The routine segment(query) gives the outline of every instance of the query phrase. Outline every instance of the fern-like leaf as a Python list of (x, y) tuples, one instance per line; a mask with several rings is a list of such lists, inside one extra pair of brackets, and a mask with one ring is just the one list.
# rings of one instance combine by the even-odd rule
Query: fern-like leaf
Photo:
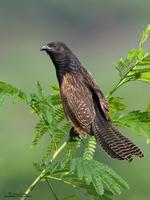
[(65, 136), (69, 131), (70, 127), (70, 125), (65, 119), (64, 112), (62, 106), (58, 89), (58, 87), (54, 85), (51, 86), (51, 89), (50, 94), (46, 95), (42, 88), (42, 87), (38, 81), (37, 84), (38, 94), (35, 93), (31, 95), (32, 101), (31, 107), (32, 107), (34, 111), (40, 118), (40, 122), (36, 125), (35, 129), (34, 138), (32, 143), (35, 145), (37, 144), (41, 137), (42, 136), (46, 133), (50, 134), (51, 139), (48, 146), (45, 154), (43, 158), (44, 160), (48, 158), (49, 156), (53, 151), (61, 142)]
[(86, 146), (84, 152), (83, 158), (89, 160), (93, 159), (96, 147), (96, 141), (95, 137), (89, 136), (86, 138)]
[(150, 34), (150, 24), (148, 24), (145, 29), (142, 33), (142, 34), (139, 44), (139, 48), (142, 48), (143, 45), (147, 40)]
[(119, 97), (109, 97), (108, 99), (110, 111), (110, 113), (113, 113), (117, 111), (122, 111), (126, 109), (127, 109), (127, 105), (125, 105), (124, 100), (123, 98)]
[(97, 161), (93, 160), (87, 160), (79, 158), (77, 158), (72, 161), (71, 170), (71, 174), (78, 174), (76, 175), (80, 178), (79, 179), (83, 180), (88, 184), (92, 184), (94, 187), (98, 195), (103, 195), (104, 193), (104, 189), (103, 182), (105, 185), (113, 194), (120, 194), (121, 192), (121, 188), (123, 188), (128, 189), (129, 187), (127, 183), (109, 167)]
[(29, 97), (26, 93), (19, 89), (9, 84), (4, 82), (0, 82), (0, 94), (1, 102), (3, 102), (5, 97), (8, 96), (12, 97), (13, 99), (13, 101), (20, 100), (22, 100), (29, 104), (31, 100), (30, 95)]
[(129, 51), (126, 59), (119, 59), (121, 60), (117, 63), (116, 67), (119, 72), (121, 79), (125, 79), (129, 72), (131, 72), (135, 67), (144, 65), (145, 61), (146, 63), (148, 59), (149, 61), (149, 51), (145, 51), (142, 49), (133, 49)]
[(35, 128), (35, 130), (32, 143), (33, 146), (37, 145), (38, 142), (45, 133), (47, 133), (48, 129), (48, 128), (42, 120), (40, 120), (37, 124)]
[(137, 135), (140, 135), (144, 133), (147, 139), (148, 144), (150, 140), (150, 111), (146, 111), (142, 112), (138, 110), (136, 111), (134, 111), (127, 113), (122, 114), (117, 116), (116, 114), (114, 118), (113, 119), (114, 123), (117, 125), (119, 125), (131, 128), (136, 134), (137, 132)]
[(112, 198), (113, 194), (109, 191), (105, 189), (103, 193), (103, 195), (96, 194), (96, 191), (94, 186), (92, 185), (94, 184), (88, 184), (83, 180), (79, 180), (77, 176), (76, 175), (72, 175), (68, 174), (60, 177), (54, 176), (47, 174), (47, 176), (46, 177), (63, 183), (69, 185), (67, 186), (72, 186), (74, 188), (79, 190), (80, 189), (86, 196), (87, 198), (87, 196), (91, 197), (96, 200), (112, 200)]

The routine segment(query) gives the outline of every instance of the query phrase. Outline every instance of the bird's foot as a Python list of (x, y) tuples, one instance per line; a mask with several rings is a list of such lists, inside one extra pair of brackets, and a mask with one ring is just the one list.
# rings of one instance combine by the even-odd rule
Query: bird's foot
[(69, 132), (69, 141), (72, 142), (77, 142), (81, 139), (79, 135), (75, 130), (74, 127), (72, 127)]

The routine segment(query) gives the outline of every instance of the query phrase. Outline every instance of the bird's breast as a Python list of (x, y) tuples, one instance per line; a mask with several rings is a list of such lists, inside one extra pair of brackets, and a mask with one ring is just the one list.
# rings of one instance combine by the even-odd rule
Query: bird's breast
[(71, 121), (75, 128), (79, 130), (79, 129), (86, 130), (86, 132), (89, 131), (91, 124), (95, 117), (95, 111), (92, 96), (91, 92), (84, 82), (84, 80), (81, 74), (74, 74), (70, 73), (72, 74), (66, 74), (63, 78), (63, 80), (61, 86), (61, 95), (63, 106), (66, 116), (69, 121)]
[(74, 89), (72, 88), (78, 87), (76, 88), (81, 87), (82, 87), (83, 82), (82, 78), (83, 79), (80, 74), (76, 73), (67, 73), (63, 76), (61, 86), (61, 91), (65, 94), (69, 93), (68, 92), (68, 91), (72, 91)]

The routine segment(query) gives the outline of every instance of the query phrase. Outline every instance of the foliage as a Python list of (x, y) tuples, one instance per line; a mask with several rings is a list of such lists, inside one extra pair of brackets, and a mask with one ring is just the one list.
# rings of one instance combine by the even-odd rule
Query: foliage
[[(50, 188), (55, 198), (60, 200), (75, 199), (75, 195), (67, 196), (59, 199), (53, 190), (49, 181), (54, 180), (66, 184), (71, 187), (79, 189), (88, 197), (97, 200), (99, 199), (104, 200), (108, 200), (112, 199), (114, 195), (120, 194), (122, 189), (128, 189), (129, 187), (127, 183), (113, 170), (108, 166), (98, 161), (94, 160), (94, 155), (96, 148), (96, 143), (95, 138), (90, 136), (84, 139), (84, 144), (79, 140), (76, 142), (70, 142), (68, 134), (71, 127), (67, 120), (65, 118), (59, 93), (59, 87), (53, 84), (50, 85), (50, 91), (47, 95), (38, 81), (37, 84), (37, 93), (27, 94), (19, 89), (7, 83), (0, 82), (0, 105), (2, 105), (6, 96), (12, 97), (14, 103), (20, 100), (30, 106), (34, 114), (38, 116), (39, 120), (36, 125), (33, 137), (32, 145), (37, 146), (43, 136), (44, 137), (47, 133), (49, 136), (49, 141), (47, 149), (42, 159), (41, 163), (34, 163), (34, 165), (40, 174), (28, 188), (25, 193), (27, 196), (41, 180), (46, 181)], [(150, 84), (150, 51), (142, 49), (144, 42), (148, 39), (150, 32), (150, 25), (148, 25), (142, 34), (138, 49), (133, 49), (129, 51), (127, 57), (124, 59), (120, 59), (116, 66), (120, 76), (120, 80), (107, 96), (110, 108), (111, 119), (115, 125), (127, 127), (129, 128), (138, 135), (145, 134), (148, 143), (150, 140), (150, 103), (144, 111), (137, 110), (127, 112), (127, 106), (124, 102), (124, 99), (120, 97), (116, 97), (112, 96), (117, 89), (129, 81), (143, 81)], [(26, 198), (25, 195), (22, 200)]]
[(94, 153), (95, 153), (96, 143), (95, 137), (92, 137), (88, 136), (86, 141), (86, 145), (85, 150), (83, 156), (83, 158), (89, 160), (93, 159)]
[(78, 178), (84, 181), (88, 184), (92, 183), (93, 186), (98, 195), (102, 195), (104, 194), (104, 190), (103, 183), (107, 186), (108, 190), (109, 190), (113, 193), (111, 194), (120, 194), (121, 192), (120, 188), (124, 188), (127, 189), (129, 188), (127, 183), (118, 175), (109, 167), (97, 161), (93, 160), (89, 160), (81, 158), (76, 158), (72, 160), (71, 171), (72, 174), (77, 174)]
[(143, 112), (139, 110), (135, 110), (137, 111), (133, 111), (126, 113), (125, 113), (119, 116), (116, 115), (114, 118), (114, 123), (118, 124), (116, 125), (121, 125), (132, 129), (136, 134), (137, 132), (137, 135), (142, 135), (140, 134), (144, 133), (147, 139), (147, 143), (149, 143), (150, 139), (150, 113), (149, 111), (145, 111)]

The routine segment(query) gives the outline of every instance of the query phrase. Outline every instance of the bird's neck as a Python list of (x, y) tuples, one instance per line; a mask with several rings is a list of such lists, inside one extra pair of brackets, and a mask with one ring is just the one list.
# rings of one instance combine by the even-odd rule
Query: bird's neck
[(64, 57), (60, 55), (61, 56), (57, 56), (57, 60), (55, 57), (51, 56), (52, 61), (55, 66), (56, 70), (57, 80), (58, 78), (59, 85), (61, 85), (63, 78), (63, 76), (67, 73), (78, 73), (82, 71), (82, 66), (78, 59), (74, 56), (75, 55), (69, 56), (64, 58)]

